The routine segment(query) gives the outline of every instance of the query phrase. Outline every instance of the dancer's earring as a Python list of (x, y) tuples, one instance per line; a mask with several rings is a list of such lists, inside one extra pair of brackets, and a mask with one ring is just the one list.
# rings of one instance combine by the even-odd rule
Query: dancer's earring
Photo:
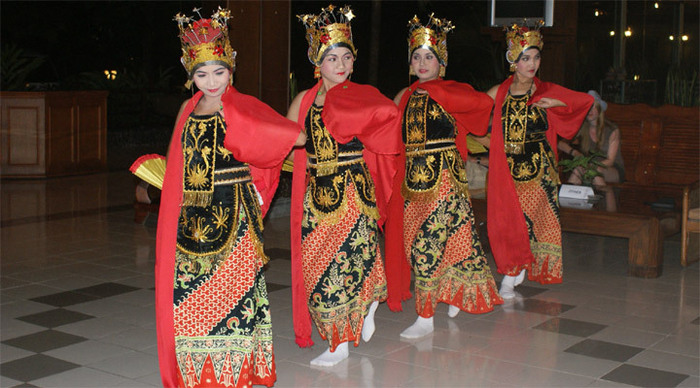
[(320, 66), (315, 66), (314, 73), (314, 78), (317, 79), (321, 78)]
[(439, 73), (439, 77), (444, 79), (446, 71), (446, 67), (441, 65), (440, 68)]

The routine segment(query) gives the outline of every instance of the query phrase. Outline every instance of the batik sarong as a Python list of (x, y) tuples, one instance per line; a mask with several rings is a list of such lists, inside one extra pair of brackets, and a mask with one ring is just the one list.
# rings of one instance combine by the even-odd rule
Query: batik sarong
[(261, 213), (256, 191), (251, 181), (248, 165), (235, 160), (226, 148), (214, 146), (224, 140), (225, 128), (220, 115), (204, 116), (192, 116), (187, 122), (183, 133), (184, 167), (184, 184), (183, 203), (178, 224), (174, 294), (174, 325), (176, 356), (180, 372), (179, 383), (184, 387), (249, 387), (253, 384), (272, 386), (276, 379), (273, 351), (270, 310), (263, 270), (263, 266), (267, 259), (262, 248), (262, 228)]
[(465, 165), (457, 150), (455, 143), (455, 122), (452, 116), (426, 94), (415, 94), (411, 96), (404, 115), (403, 126), (403, 138), (406, 145), (406, 173), (402, 190), (404, 200), (404, 246), (406, 255), (414, 271), (416, 310), (421, 317), (433, 317), (437, 303), (443, 302), (457, 307), (469, 313), (485, 313), (493, 310), (494, 306), (503, 302), (499, 295), (476, 230), (474, 217), (469, 196)]
[(514, 267), (508, 271), (507, 275), (516, 276), (525, 268), (528, 272), (528, 279), (542, 284), (561, 283), (563, 273), (561, 239), (561, 228), (559, 219), (558, 190), (559, 179), (557, 174), (554, 154), (546, 138), (547, 123), (546, 110), (526, 104), (529, 96), (515, 96), (507, 95), (504, 107), (504, 133), (506, 156), (520, 204), (527, 224), (531, 248), (535, 261), (527, 265)]
[(304, 211), (302, 221), (302, 241), (301, 250), (303, 274), (309, 310), (313, 321), (321, 336), (333, 351), (341, 343), (350, 341), (359, 344), (364, 318), (372, 302), (386, 300), (386, 280), (378, 240), (379, 231), (377, 221), (379, 217), (371, 176), (362, 157), (362, 145), (356, 138), (346, 144), (337, 143), (325, 128), (321, 116), (321, 108), (312, 105), (306, 120), (308, 167), (308, 184), (304, 200)]

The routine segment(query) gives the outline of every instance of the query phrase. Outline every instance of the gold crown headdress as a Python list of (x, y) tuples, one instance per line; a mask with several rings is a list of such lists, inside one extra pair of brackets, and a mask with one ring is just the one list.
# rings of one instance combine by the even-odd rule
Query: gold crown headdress
[(349, 6), (345, 6), (341, 8), (335, 6), (331, 4), (327, 8), (323, 8), (319, 15), (311, 14), (297, 15), (297, 17), (304, 25), (306, 29), (306, 38), (309, 45), (308, 53), (308, 57), (311, 63), (318, 67), (320, 66), (326, 52), (340, 44), (348, 47), (355, 57), (357, 53), (352, 40), (352, 34), (350, 22), (355, 16)]
[(448, 62), (447, 39), (447, 33), (451, 31), (455, 28), (449, 20), (445, 19), (439, 19), (434, 17), (434, 13), (431, 13), (428, 22), (424, 27), (420, 22), (420, 20), (416, 15), (408, 22), (409, 32), (408, 42), (409, 48), (408, 54), (410, 63), (412, 52), (419, 48), (429, 49), (437, 56), (440, 63), (445, 68)]
[(178, 13), (173, 19), (179, 24), (182, 53), (181, 61), (187, 72), (189, 81), (185, 84), (188, 89), (191, 85), (193, 73), (199, 66), (211, 64), (221, 64), (235, 71), (235, 61), (236, 53), (230, 44), (227, 21), (231, 18), (229, 10), (218, 7), (210, 19), (204, 19), (199, 12), (201, 8), (192, 9), (199, 15), (199, 20), (195, 20), (191, 17)]
[(535, 47), (542, 51), (543, 43), (543, 38), (540, 29), (544, 24), (544, 20), (538, 20), (533, 27), (528, 27), (525, 25), (526, 21), (525, 19), (522, 26), (519, 26), (516, 22), (509, 27), (504, 27), (506, 34), (507, 49), (506, 54), (506, 59), (511, 65), (510, 67), (511, 71), (515, 71), (515, 64), (522, 52), (530, 48)]

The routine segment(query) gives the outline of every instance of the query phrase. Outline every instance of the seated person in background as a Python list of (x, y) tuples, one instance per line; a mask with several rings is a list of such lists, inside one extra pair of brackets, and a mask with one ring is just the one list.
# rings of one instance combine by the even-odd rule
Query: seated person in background
[[(620, 141), (620, 132), (617, 125), (606, 119), (604, 113), (607, 109), (607, 104), (596, 91), (591, 90), (587, 93), (594, 97), (594, 103), (587, 115), (578, 133), (570, 143), (560, 140), (558, 146), (560, 151), (573, 157), (584, 155), (594, 152), (606, 155), (596, 160), (604, 165), (597, 168), (602, 175), (595, 178), (593, 182), (596, 185), (602, 185), (606, 183), (615, 183), (624, 181), (624, 165), (621, 153)], [(570, 175), (568, 182), (574, 184), (581, 184), (582, 167), (577, 167)], [(579, 149), (574, 148), (576, 145)]]

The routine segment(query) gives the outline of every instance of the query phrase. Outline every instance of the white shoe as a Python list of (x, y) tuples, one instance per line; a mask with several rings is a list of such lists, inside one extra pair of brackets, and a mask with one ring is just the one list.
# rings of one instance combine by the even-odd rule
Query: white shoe
[(448, 311), (448, 315), (450, 318), (454, 318), (455, 317), (459, 314), (460, 310), (457, 306), (449, 305)]
[(515, 296), (514, 288), (516, 279), (516, 277), (507, 275), (502, 278), (501, 285), (499, 292), (500, 296), (504, 299), (513, 299)]
[(310, 362), (311, 366), (326, 367), (334, 366), (349, 356), (348, 342), (344, 342), (336, 347), (335, 351), (331, 352), (330, 348)]
[(362, 331), (362, 338), (365, 342), (369, 342), (375, 331), (375, 327), (374, 316), (379, 303), (378, 301), (374, 301), (370, 306), (369, 311), (367, 315), (364, 320)]
[(413, 325), (404, 330), (400, 335), (401, 338), (409, 339), (413, 339), (422, 337), (433, 332), (434, 330), (433, 317), (428, 318), (424, 318), (419, 316)]
[(517, 286), (521, 284), (524, 280), (526, 274), (526, 270), (524, 268), (517, 276), (515, 279), (514, 286)]

